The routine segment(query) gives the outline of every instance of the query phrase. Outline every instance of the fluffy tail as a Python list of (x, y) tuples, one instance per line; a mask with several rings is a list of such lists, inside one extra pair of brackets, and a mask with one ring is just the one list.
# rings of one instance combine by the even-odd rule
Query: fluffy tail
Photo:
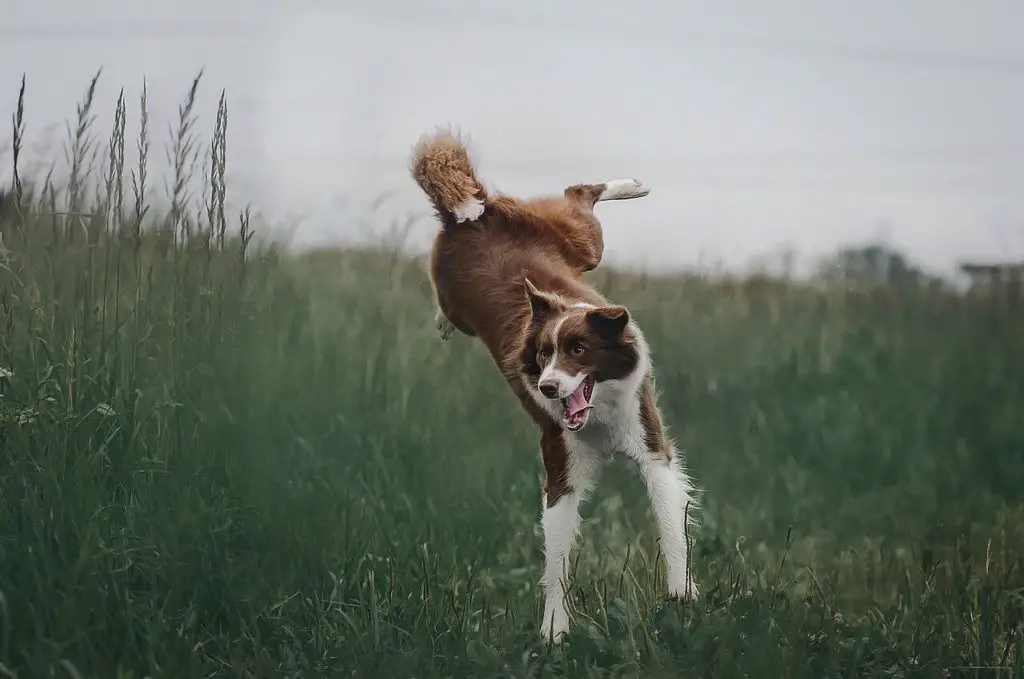
[(474, 221), (483, 214), (487, 193), (477, 178), (466, 147), (459, 134), (440, 129), (432, 135), (426, 135), (420, 139), (413, 150), (411, 158), (411, 170), (413, 178), (430, 200), (444, 222)]

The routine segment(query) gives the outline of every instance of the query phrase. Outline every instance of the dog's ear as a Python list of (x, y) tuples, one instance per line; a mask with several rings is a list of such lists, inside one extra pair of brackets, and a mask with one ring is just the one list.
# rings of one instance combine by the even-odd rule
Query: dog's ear
[(614, 305), (596, 308), (588, 312), (586, 318), (590, 327), (603, 337), (612, 338), (618, 337), (624, 330), (630, 319), (628, 311), (625, 307)]
[(527, 298), (530, 304), (533, 321), (538, 321), (542, 320), (550, 314), (554, 305), (551, 297), (538, 289), (529, 279), (524, 277), (524, 283)]

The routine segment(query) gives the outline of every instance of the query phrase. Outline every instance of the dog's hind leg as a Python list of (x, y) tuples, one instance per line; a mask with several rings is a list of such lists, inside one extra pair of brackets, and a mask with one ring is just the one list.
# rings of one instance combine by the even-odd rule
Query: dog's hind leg
[(631, 178), (619, 178), (596, 184), (579, 184), (567, 187), (564, 192), (566, 198), (588, 209), (592, 209), (597, 202), (616, 200), (624, 200), (645, 197), (650, 193), (650, 189), (637, 179)]
[(475, 337), (476, 334), (474, 330), (452, 314), (440, 295), (439, 294), (436, 299), (435, 326), (441, 337), (442, 341), (448, 341), (453, 333), (457, 330), (470, 337)]
[(435, 282), (433, 270), (429, 278), (434, 293), (435, 303), (435, 314), (434, 318), (435, 326), (442, 340), (446, 342), (457, 328), (449, 316), (446, 309), (447, 306)]
[(450, 272), (438, 265), (438, 243), (435, 243), (431, 253), (427, 272), (431, 288), (434, 294), (435, 308), (434, 324), (441, 338), (445, 343), (457, 329), (470, 337), (475, 336), (475, 332), (452, 313), (451, 306), (445, 294), (442, 293), (443, 286), (439, 286), (438, 280), (444, 281), (449, 280)]
[(435, 326), (441, 337), (442, 341), (447, 341), (456, 329), (456, 327), (443, 312), (438, 305), (435, 315)]
[(566, 235), (573, 248), (582, 255), (582, 270), (587, 271), (595, 269), (599, 264), (603, 255), (603, 235), (601, 223), (592, 210), (597, 203), (603, 201), (632, 199), (645, 196), (651, 191), (636, 179), (615, 179), (597, 184), (579, 184), (567, 187), (564, 191), (564, 197), (569, 206), (575, 228), (571, 229), (574, 233)]

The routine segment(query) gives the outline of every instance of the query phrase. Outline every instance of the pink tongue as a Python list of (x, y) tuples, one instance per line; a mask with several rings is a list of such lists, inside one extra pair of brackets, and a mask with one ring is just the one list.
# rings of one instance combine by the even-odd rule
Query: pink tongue
[(584, 395), (585, 384), (581, 384), (569, 397), (568, 406), (568, 413), (570, 417), (579, 413), (589, 407), (589, 404)]

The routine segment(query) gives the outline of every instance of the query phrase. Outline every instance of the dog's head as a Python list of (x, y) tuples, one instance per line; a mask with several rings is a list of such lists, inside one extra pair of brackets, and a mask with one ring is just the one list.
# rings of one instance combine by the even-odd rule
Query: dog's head
[(578, 431), (588, 423), (591, 409), (601, 400), (603, 387), (606, 383), (623, 380), (633, 375), (639, 366), (641, 359), (638, 337), (626, 308), (616, 305), (594, 305), (567, 301), (557, 295), (538, 290), (528, 279), (524, 281), (531, 312), (531, 318), (521, 358), (521, 368), (525, 382), (550, 413), (560, 416), (562, 425), (570, 431)]

